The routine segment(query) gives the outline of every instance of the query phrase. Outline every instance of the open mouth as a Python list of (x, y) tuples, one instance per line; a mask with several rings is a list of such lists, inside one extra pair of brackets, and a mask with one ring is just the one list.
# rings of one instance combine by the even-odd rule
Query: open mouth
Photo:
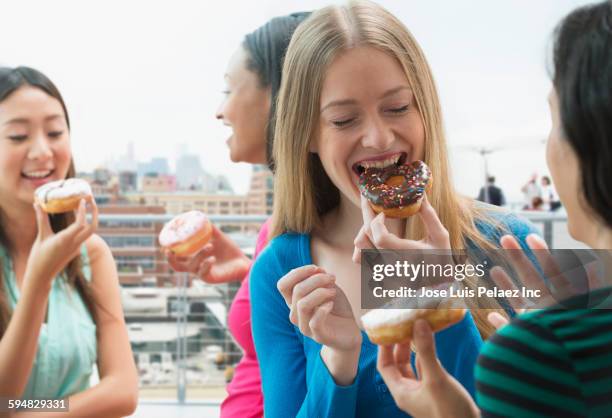
[(36, 171), (22, 172), (21, 175), (24, 178), (31, 180), (42, 180), (51, 177), (54, 172), (54, 170), (38, 170)]
[(407, 152), (400, 152), (389, 156), (384, 156), (381, 158), (377, 158), (362, 160), (356, 163), (352, 166), (353, 171), (359, 176), (368, 168), (384, 168), (393, 165), (399, 166), (404, 164), (407, 159)]

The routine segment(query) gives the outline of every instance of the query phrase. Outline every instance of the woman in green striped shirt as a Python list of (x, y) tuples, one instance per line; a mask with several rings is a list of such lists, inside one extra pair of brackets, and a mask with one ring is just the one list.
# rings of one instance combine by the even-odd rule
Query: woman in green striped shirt
[[(432, 333), (425, 320), (415, 324), (414, 341), (417, 352), (418, 377), (402, 363), (411, 344), (380, 347), (378, 367), (399, 407), (416, 417), (486, 416), (491, 417), (511, 416), (524, 417), (597, 417), (612, 416), (612, 306), (590, 309), (590, 301), (610, 296), (610, 283), (596, 290), (564, 301), (563, 307), (552, 307), (520, 315), (505, 327), (502, 318), (493, 314), (488, 319), (500, 327), (482, 349), (476, 369), (478, 407), (465, 391), (442, 367), (436, 357)], [(549, 96), (552, 125), (547, 147), (547, 161), (561, 200), (567, 209), (569, 233), (576, 239), (595, 249), (611, 250), (612, 243), (612, 1), (578, 8), (562, 21), (555, 32), (553, 88)], [(534, 235), (526, 239), (532, 249), (545, 250), (545, 244)], [(515, 244), (508, 236), (501, 240), (503, 248), (514, 248)]]

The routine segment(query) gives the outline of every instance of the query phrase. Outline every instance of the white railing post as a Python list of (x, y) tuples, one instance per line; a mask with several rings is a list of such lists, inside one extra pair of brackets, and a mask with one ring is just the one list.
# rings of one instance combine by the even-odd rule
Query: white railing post
[(179, 403), (184, 404), (186, 399), (186, 365), (187, 343), (186, 337), (187, 317), (187, 309), (188, 311), (187, 297), (188, 273), (179, 273), (177, 287), (178, 287), (177, 302), (177, 398)]

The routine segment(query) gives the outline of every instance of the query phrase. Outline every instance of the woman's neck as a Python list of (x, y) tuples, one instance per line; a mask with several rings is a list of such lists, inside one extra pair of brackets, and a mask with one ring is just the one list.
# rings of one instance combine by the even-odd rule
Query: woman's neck
[[(361, 209), (342, 195), (338, 206), (323, 217), (322, 227), (315, 233), (320, 237), (332, 245), (339, 247), (353, 248), (355, 239), (364, 223)], [(403, 237), (405, 228), (405, 220), (386, 218), (385, 225), (390, 232), (398, 236)]]
[(612, 229), (602, 226), (598, 231), (595, 237), (591, 246), (594, 249), (608, 250), (612, 250)]

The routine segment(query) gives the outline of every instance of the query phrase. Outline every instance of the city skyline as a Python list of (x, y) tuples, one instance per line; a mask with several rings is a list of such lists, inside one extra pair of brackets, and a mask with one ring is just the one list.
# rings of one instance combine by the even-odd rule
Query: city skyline
[[(0, 36), (11, 41), (0, 45), (1, 65), (31, 65), (49, 75), (63, 92), (71, 118), (73, 150), (78, 171), (89, 171), (124, 152), (127, 142), (134, 141), (138, 161), (148, 161), (154, 157), (173, 158), (182, 143), (201, 159), (203, 168), (214, 175), (226, 174), (236, 193), (247, 193), (251, 171), (250, 164), (232, 164), (225, 142), (231, 131), (215, 118), (224, 87), (223, 77), (228, 60), (245, 35), (275, 16), (301, 10), (311, 10), (331, 3), (323, 0), (263, 1), (256, 4), (236, 0), (219, 3), (213, 8), (205, 2), (186, 1), (177, 6), (169, 3), (137, 1), (91, 4), (70, 0), (42, 3), (26, 0), (5, 4), (6, 14), (12, 16), (0, 28)], [(489, 156), (489, 169), (512, 201), (520, 198), (520, 185), (536, 170), (545, 174), (544, 148), (542, 144), (550, 125), (546, 100), (550, 85), (546, 62), (553, 27), (566, 12), (588, 1), (578, 0), (514, 0), (457, 2), (422, 0), (405, 1), (381, 0), (380, 4), (387, 8), (406, 24), (421, 45), (430, 63), (440, 94), (455, 183), (460, 192), (475, 196), (484, 179), (482, 159), (471, 147), (496, 147), (502, 150)]]

